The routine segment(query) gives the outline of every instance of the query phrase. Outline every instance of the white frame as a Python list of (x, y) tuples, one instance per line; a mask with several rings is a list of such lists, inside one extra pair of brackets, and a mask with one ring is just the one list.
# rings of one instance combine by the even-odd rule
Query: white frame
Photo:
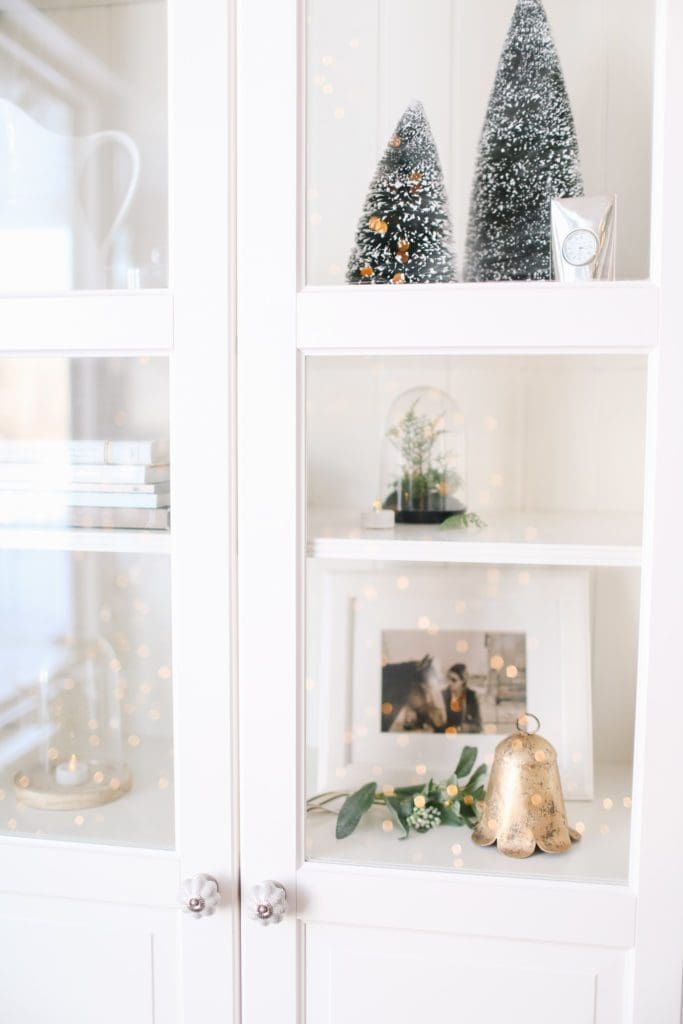
[[(452, 771), (465, 744), (477, 746), (480, 759), (490, 764), (502, 734), (465, 734), (454, 736), (418, 733), (402, 735), (380, 732), (380, 682), (381, 634), (384, 629), (417, 629), (418, 617), (425, 615), (443, 630), (522, 632), (527, 634), (527, 707), (541, 720), (541, 731), (556, 747), (566, 800), (593, 799), (593, 766), (589, 602), (590, 574), (586, 569), (533, 569), (520, 584), (518, 570), (496, 569), (495, 583), (489, 580), (491, 569), (470, 566), (421, 568), (396, 566), (366, 569), (311, 566), (309, 578), (309, 600), (320, 605), (321, 620), (318, 665), (311, 665), (308, 673), (319, 692), (317, 791), (356, 788), (376, 776), (375, 766), (383, 769), (377, 783), (414, 784), (424, 780), (415, 771), (416, 764), (425, 765), (428, 777), (444, 777)], [(397, 590), (396, 579), (405, 574), (411, 584), (406, 591)], [(467, 605), (460, 613), (454, 610), (454, 593)], [(372, 587), (377, 596), (368, 601), (363, 592)], [(374, 719), (364, 712), (368, 704), (376, 708)]]

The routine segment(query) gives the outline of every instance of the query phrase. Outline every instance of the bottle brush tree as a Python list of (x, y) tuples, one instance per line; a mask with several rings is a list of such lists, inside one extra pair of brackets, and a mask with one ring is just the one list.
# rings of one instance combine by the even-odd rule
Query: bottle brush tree
[(357, 230), (356, 242), (350, 257), (347, 272), (347, 282), (364, 284), (387, 283), (399, 284), (412, 283), (451, 282), (456, 280), (451, 224), (445, 187), (437, 150), (422, 103), (414, 103), (405, 111), (389, 141), (371, 184)]
[(551, 277), (550, 199), (583, 195), (583, 190), (576, 133), (571, 108), (554, 42), (541, 0), (518, 0), (495, 78), (483, 128), (471, 201), (466, 248), (465, 277), (466, 281), (545, 280)]

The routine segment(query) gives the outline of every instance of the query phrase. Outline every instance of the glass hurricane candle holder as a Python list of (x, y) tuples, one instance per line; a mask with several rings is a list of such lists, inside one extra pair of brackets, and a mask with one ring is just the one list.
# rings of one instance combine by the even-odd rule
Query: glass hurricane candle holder
[(451, 397), (439, 388), (420, 387), (407, 390), (393, 402), (387, 418), (382, 449), (381, 488), (383, 508), (395, 510), (397, 523), (438, 524), (451, 516), (466, 512), (465, 491), (465, 467), (466, 451), (464, 417)]
[(42, 657), (37, 679), (28, 693), (35, 725), (32, 731), (35, 742), (23, 755), (24, 760), (14, 776), (17, 797), (26, 805), (42, 809), (69, 810), (98, 806), (118, 799), (130, 790), (132, 781), (131, 773), (123, 759), (121, 705), (123, 694), (120, 677), (120, 664), (111, 645), (103, 637), (83, 638), (59, 638)]

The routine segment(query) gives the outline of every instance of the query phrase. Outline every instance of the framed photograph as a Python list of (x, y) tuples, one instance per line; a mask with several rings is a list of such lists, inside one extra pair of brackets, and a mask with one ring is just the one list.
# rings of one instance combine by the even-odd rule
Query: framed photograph
[(466, 566), (351, 568), (313, 562), (309, 577), (309, 615), (317, 616), (316, 628), (307, 632), (318, 639), (308, 652), (307, 734), (309, 756), (316, 765), (316, 789), (350, 788), (376, 778), (379, 784), (407, 784), (451, 773), (465, 744), (478, 747), (480, 759), (491, 763), (496, 744), (514, 729), (517, 717), (527, 709), (541, 720), (541, 733), (556, 746), (566, 799), (590, 799), (593, 795), (589, 604), (589, 571), (581, 569)]

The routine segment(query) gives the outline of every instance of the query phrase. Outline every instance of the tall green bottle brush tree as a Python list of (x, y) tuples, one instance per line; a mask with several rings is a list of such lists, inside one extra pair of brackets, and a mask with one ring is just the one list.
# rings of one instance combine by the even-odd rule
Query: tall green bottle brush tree
[(394, 284), (452, 282), (456, 280), (452, 232), (445, 186), (437, 149), (422, 103), (414, 103), (405, 111), (389, 141), (370, 186), (357, 231), (356, 240), (347, 268), (347, 282), (363, 284), (388, 283)]
[(553, 197), (575, 197), (583, 194), (577, 139), (570, 103), (553, 39), (541, 0), (518, 0), (496, 75), (482, 132), (471, 202), (466, 248), (465, 275), (466, 281), (545, 280), (551, 277), (550, 244), (550, 202)]

